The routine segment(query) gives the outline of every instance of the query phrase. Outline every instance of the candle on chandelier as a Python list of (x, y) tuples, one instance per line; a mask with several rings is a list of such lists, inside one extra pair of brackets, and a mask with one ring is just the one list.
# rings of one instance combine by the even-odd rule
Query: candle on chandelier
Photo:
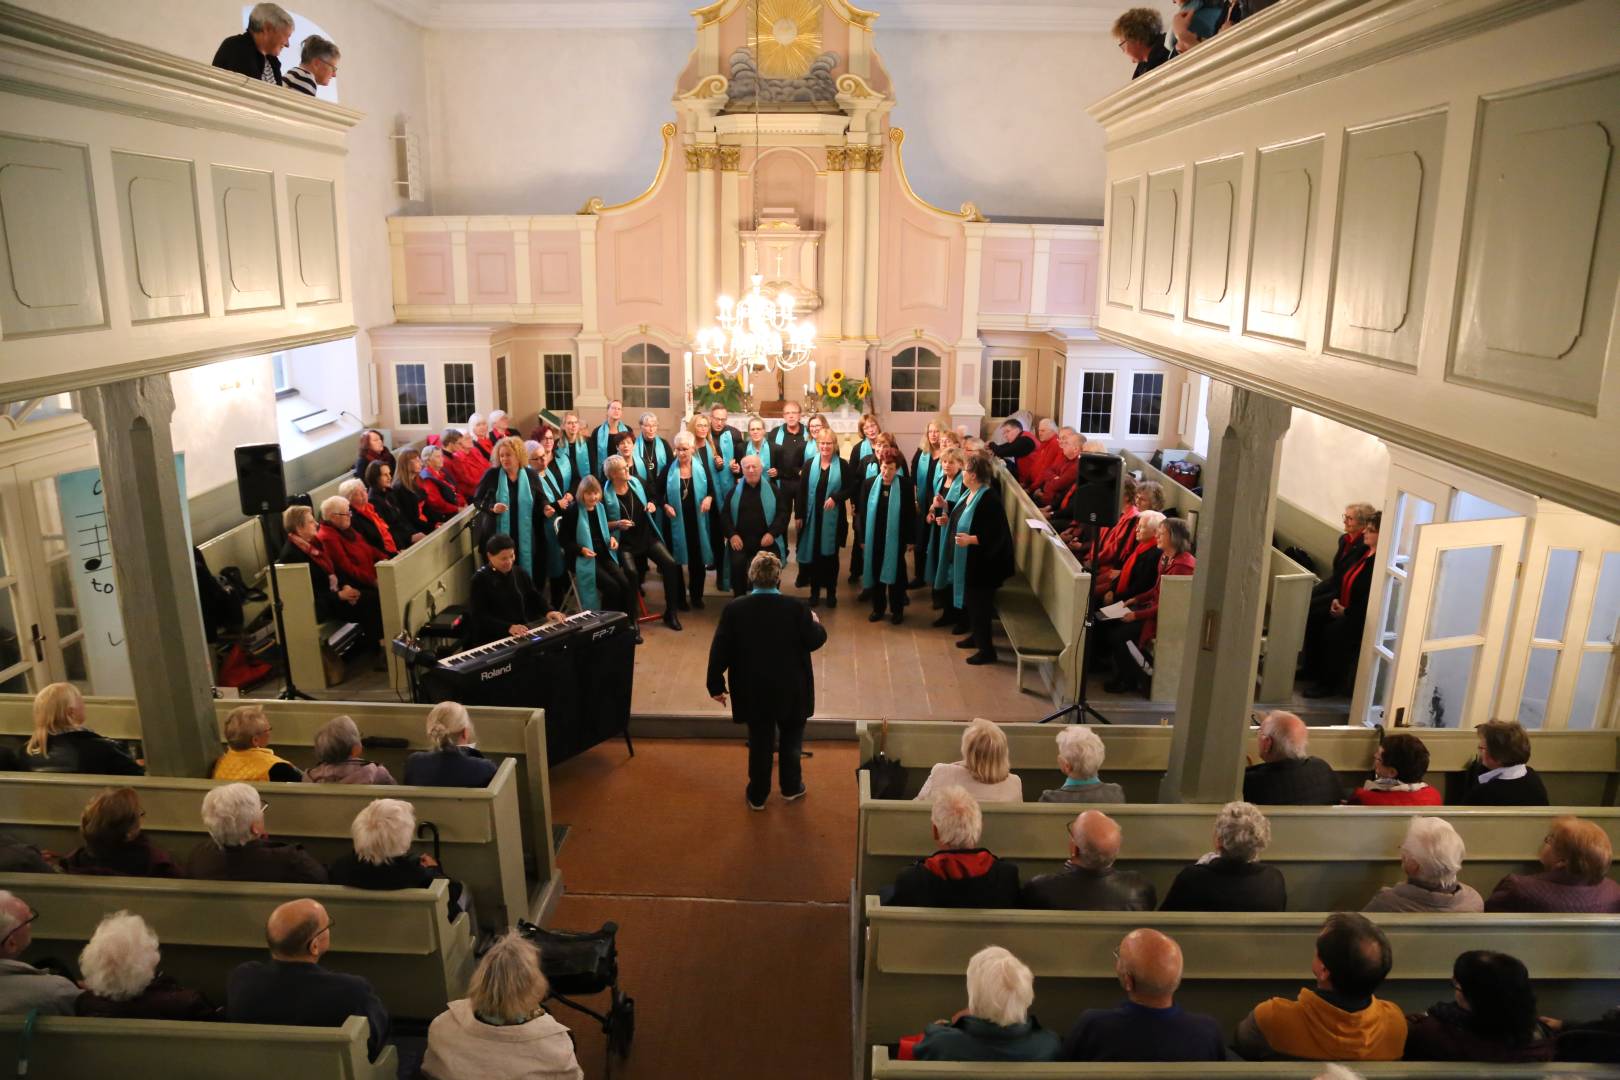
[(693, 414), (693, 382), (691, 365), (692, 353), (687, 350), (684, 354), (685, 375), (684, 396), (685, 415), (688, 420)]

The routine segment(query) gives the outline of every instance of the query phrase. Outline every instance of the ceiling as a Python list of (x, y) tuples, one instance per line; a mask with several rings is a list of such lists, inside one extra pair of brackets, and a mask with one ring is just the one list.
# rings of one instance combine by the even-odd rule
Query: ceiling
[[(378, 4), (423, 27), (453, 30), (567, 29), (695, 29), (690, 10), (698, 4), (693, 0), (374, 0)], [(1056, 31), (1106, 31), (1120, 10), (1122, 0), (909, 0), (863, 0), (857, 5), (880, 13), (876, 26), (877, 31), (899, 30), (1051, 32)]]

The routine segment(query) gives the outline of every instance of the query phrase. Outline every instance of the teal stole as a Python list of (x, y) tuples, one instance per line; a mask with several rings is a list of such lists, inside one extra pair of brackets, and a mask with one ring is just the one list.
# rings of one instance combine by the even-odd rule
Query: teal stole
[[(668, 522), (673, 553), (678, 563), (684, 568), (690, 565), (689, 540), (687, 536), (684, 509), (681, 499), (681, 479), (678, 467), (667, 469), (665, 488), (665, 505), (675, 508), (676, 514)], [(708, 473), (694, 457), (692, 469), (693, 505), (698, 528), (703, 567), (714, 566), (714, 558), (706, 516), (701, 509), (703, 500), (709, 496)]]
[(940, 474), (940, 461), (931, 455), (928, 448), (925, 444), (920, 450), (915, 466), (916, 500), (919, 509), (925, 512), (935, 492)]
[[(759, 487), (762, 511), (768, 528), (775, 518), (776, 502), (776, 494), (769, 479), (762, 476)], [(731, 493), (729, 504), (733, 524), (737, 521), (742, 495), (747, 484), (745, 480), (738, 483)], [(786, 559), (784, 538), (774, 535), (772, 548), (782, 558)]]
[[(609, 521), (616, 520), (633, 519), (633, 515), (627, 511), (610, 481), (604, 485), (604, 499), (608, 507)], [(643, 486), (635, 476), (628, 476), (627, 481), (627, 496), (637, 500), (636, 505), (644, 510), (648, 500)], [(656, 519), (653, 526), (656, 532)]]
[[(817, 495), (822, 472), (819, 453), (811, 458), (805, 483), (806, 513), (799, 535), (796, 557), (799, 563), (807, 566), (815, 557), (837, 556), (837, 508), (828, 512), (823, 505), (824, 499)], [(842, 488), (843, 461), (834, 453), (827, 472), (827, 496), (838, 501)]]
[[(587, 511), (581, 502), (576, 518), (575, 538), (579, 548), (595, 550), (598, 558), (610, 558), (617, 562), (617, 555), (610, 545), (612, 533), (609, 527), (605, 503), (599, 501), (594, 509)], [(582, 609), (599, 610), (601, 601), (595, 570), (595, 559), (580, 555), (575, 558), (575, 571), (577, 591)], [(599, 523), (603, 536), (602, 547), (598, 549), (589, 522), (594, 518)]]
[(621, 421), (617, 429), (610, 432), (609, 427), (609, 422), (605, 421), (597, 429), (594, 436), (596, 453), (595, 458), (598, 470), (605, 478), (605, 464), (607, 457), (612, 455), (613, 451), (610, 447), (610, 441), (615, 441), (619, 435), (629, 431), (628, 426)]
[(569, 493), (573, 493), (576, 486), (582, 479), (591, 474), (589, 441), (581, 439), (576, 442), (563, 442), (558, 457), (563, 461), (566, 474), (566, 481)]
[(509, 481), (505, 470), (497, 466), (496, 502), (504, 504), (508, 507), (503, 514), (499, 515), (500, 531), (516, 540), (518, 565), (533, 578), (534, 574), (534, 544), (535, 530), (533, 526), (534, 507), (532, 486), (520, 469), (516, 505), (511, 497)]
[[(926, 576), (934, 589), (943, 591), (949, 586), (951, 563), (947, 556), (950, 546), (954, 541), (954, 535), (949, 523), (949, 513), (959, 504), (965, 493), (965, 485), (959, 472), (945, 492), (947, 522), (933, 526), (927, 556)], [(944, 476), (941, 472), (940, 487), (944, 488)]]
[(954, 546), (954, 538), (957, 533), (969, 533), (978, 502), (988, 487), (982, 487), (966, 496), (960, 516), (950, 538), (955, 550), (950, 552), (951, 576), (953, 591), (953, 606), (959, 610), (965, 608), (965, 574), (968, 550), (968, 546)]
[[(542, 540), (545, 550), (546, 576), (549, 581), (562, 577), (565, 571), (560, 542), (556, 533), (556, 526), (554, 518), (542, 518), (540, 525)], [(542, 496), (546, 504), (555, 508), (563, 493), (554, 474), (549, 469), (540, 476)]]
[[(739, 479), (730, 472), (730, 464), (736, 459), (734, 434), (728, 426), (719, 436), (711, 435), (711, 443), (710, 458), (706, 464), (715, 473), (714, 480), (717, 491), (721, 499), (728, 496)], [(714, 466), (712, 458), (717, 451), (723, 460), (723, 465), (719, 467)]]
[[(633, 467), (636, 476), (645, 484), (650, 484), (654, 478), (648, 474), (645, 455), (647, 443), (642, 436), (638, 436), (635, 445)], [(661, 439), (654, 439), (653, 444), (656, 463), (656, 474), (662, 475), (668, 464), (668, 450), (665, 442)]]
[(755, 455), (760, 458), (762, 465), (762, 471), (767, 473), (771, 467), (772, 454), (770, 442), (768, 438), (762, 441), (761, 447), (755, 448), (752, 443), (745, 441), (741, 456)]
[(561, 494), (570, 493), (573, 489), (573, 473), (567, 456), (561, 453), (556, 453), (548, 469), (546, 475), (552, 478), (554, 488)]
[[(863, 567), (863, 587), (870, 589), (879, 583), (893, 585), (902, 583), (898, 568), (900, 551), (904, 545), (904, 539), (900, 534), (901, 501), (904, 493), (898, 475), (892, 482), (884, 533), (886, 538), (881, 572), (877, 571), (871, 558), (865, 559)], [(880, 493), (884, 487), (881, 476), (872, 483), (866, 500), (865, 511), (864, 547), (868, 553), (872, 552), (877, 529), (876, 512)]]

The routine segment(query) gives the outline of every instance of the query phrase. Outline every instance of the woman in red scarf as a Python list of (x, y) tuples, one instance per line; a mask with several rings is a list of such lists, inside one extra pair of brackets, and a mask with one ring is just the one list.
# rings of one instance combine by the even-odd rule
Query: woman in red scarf
[(368, 466), (375, 461), (381, 461), (387, 464), (391, 469), (395, 468), (396, 462), (394, 456), (385, 444), (382, 434), (377, 429), (368, 429), (359, 436), (358, 454), (353, 474), (356, 479), (364, 479)]
[(339, 484), (338, 493), (349, 502), (351, 513), (351, 525), (370, 546), (379, 551), (387, 558), (391, 558), (398, 553), (399, 545), (383, 517), (372, 504), (364, 482), (351, 479)]
[(1109, 693), (1146, 692), (1148, 675), (1139, 661), (1155, 638), (1161, 582), (1166, 576), (1191, 576), (1196, 569), (1196, 558), (1191, 552), (1191, 532), (1184, 520), (1166, 518), (1157, 526), (1156, 547), (1159, 554), (1157, 579), (1149, 590), (1126, 602), (1127, 610), (1121, 619), (1101, 624), (1113, 657), (1115, 676), (1104, 688)]
[(466, 505), (466, 498), (459, 493), (453, 480), (447, 473), (447, 461), (441, 448), (437, 445), (429, 445), (423, 448), (419, 475), (424, 502), (424, 514), (430, 522), (436, 526), (451, 518)]
[[(340, 571), (321, 536), (322, 527), (317, 525), (313, 510), (305, 505), (292, 505), (283, 512), (282, 520), (287, 539), (277, 559), (279, 564), (309, 564), (317, 615), (323, 622), (339, 620), (358, 623), (368, 632), (367, 641), (374, 641), (381, 637), (380, 601), (375, 588), (365, 589), (361, 583)], [(285, 587), (296, 587), (289, 579)]]
[(1349, 694), (1359, 655), (1362, 635), (1369, 605), (1381, 518), (1381, 512), (1374, 512), (1364, 526), (1360, 539), (1365, 551), (1340, 574), (1338, 590), (1326, 608), (1314, 607), (1307, 621), (1304, 649), (1304, 674), (1315, 683), (1304, 691), (1304, 697), (1316, 698)]
[(442, 432), (440, 444), (445, 461), (445, 476), (452, 482), (463, 501), (471, 500), (484, 473), (488, 471), (488, 462), (478, 451), (471, 437), (464, 436), (460, 431), (450, 428)]

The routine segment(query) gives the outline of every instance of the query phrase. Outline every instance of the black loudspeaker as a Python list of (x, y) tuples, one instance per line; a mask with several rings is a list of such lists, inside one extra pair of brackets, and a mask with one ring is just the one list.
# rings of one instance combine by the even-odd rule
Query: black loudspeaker
[(1077, 487), (1069, 508), (1071, 517), (1076, 523), (1108, 528), (1117, 523), (1121, 507), (1124, 464), (1121, 457), (1109, 454), (1082, 453), (1078, 465)]
[(281, 447), (276, 443), (243, 445), (235, 447), (234, 454), (241, 510), (244, 515), (255, 517), (267, 514), (279, 515), (287, 503)]

